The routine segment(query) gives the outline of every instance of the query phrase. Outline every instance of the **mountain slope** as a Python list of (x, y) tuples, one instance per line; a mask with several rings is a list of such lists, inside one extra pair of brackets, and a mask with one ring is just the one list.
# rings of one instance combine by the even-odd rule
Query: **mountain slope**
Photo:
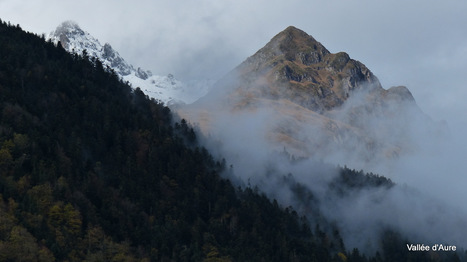
[[(381, 88), (378, 80), (364, 65), (357, 61), (350, 59), (348, 55), (344, 53), (331, 54), (328, 50), (313, 38), (297, 28), (290, 26), (276, 36), (267, 44), (235, 69), (240, 79), (239, 89), (243, 91), (261, 92), (257, 94), (271, 98), (285, 98), (297, 104), (316, 112), (320, 112), (341, 106), (351, 92), (365, 85), (377, 88)], [(258, 81), (268, 83), (261, 85), (257, 85)]]
[(206, 93), (212, 83), (208, 80), (202, 81), (190, 81), (183, 83), (170, 74), (166, 76), (153, 75), (151, 71), (142, 69), (139, 66), (137, 69), (123, 59), (117, 51), (113, 49), (109, 43), (102, 44), (95, 38), (80, 28), (77, 23), (70, 21), (66, 21), (61, 24), (52, 32), (46, 37), (56, 44), (60, 42), (63, 48), (71, 53), (82, 55), (84, 50), (90, 57), (99, 59), (103, 63), (104, 67), (114, 70), (124, 81), (128, 81), (134, 88), (138, 87), (149, 96), (163, 102), (168, 105), (176, 103), (191, 103)]

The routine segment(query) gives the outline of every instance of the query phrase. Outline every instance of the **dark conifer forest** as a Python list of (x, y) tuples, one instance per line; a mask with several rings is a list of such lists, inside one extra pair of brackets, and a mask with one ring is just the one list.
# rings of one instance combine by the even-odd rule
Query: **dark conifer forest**
[[(370, 256), (362, 254), (358, 249), (348, 251), (343, 245), (337, 228), (331, 235), (289, 207), (282, 207), (274, 200), (269, 199), (256, 188), (238, 188), (221, 176), (226, 164), (222, 159), (214, 159), (207, 150), (198, 145), (196, 134), (186, 121), (174, 119), (169, 108), (120, 80), (116, 74), (86, 54), (72, 55), (42, 37), (24, 31), (19, 27), (0, 21), (0, 261), (349, 261), (460, 261), (456, 253), (444, 256), (426, 252), (407, 252), (406, 241), (401, 234), (389, 230), (382, 239), (383, 250)], [(342, 168), (341, 179), (335, 182), (335, 188), (344, 192), (344, 187), (391, 186), (391, 182), (383, 178)]]

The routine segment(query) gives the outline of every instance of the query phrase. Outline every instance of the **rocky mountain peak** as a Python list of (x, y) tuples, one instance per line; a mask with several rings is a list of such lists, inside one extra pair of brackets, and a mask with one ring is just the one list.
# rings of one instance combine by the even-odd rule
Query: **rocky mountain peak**
[(55, 32), (56, 34), (54, 35), (68, 34), (75, 35), (77, 34), (81, 35), (85, 35), (85, 33), (79, 26), (76, 22), (70, 20), (62, 22), (56, 29)]
[(292, 26), (290, 26), (272, 38), (264, 47), (259, 50), (252, 56), (248, 58), (246, 62), (252, 64), (258, 68), (262, 66), (262, 64), (270, 62), (274, 65), (276, 58), (280, 58), (279, 60), (294, 62), (297, 62), (304, 65), (309, 65), (319, 63), (325, 55), (329, 54), (329, 51), (320, 43), (311, 36), (307, 34), (303, 31)]
[(293, 26), (289, 26), (284, 30), (271, 39), (271, 40), (265, 47), (265, 49), (271, 48), (273, 49), (277, 48), (283, 55), (284, 53), (284, 58), (289, 61), (296, 61), (305, 65), (309, 65), (320, 62), (324, 56), (330, 53), (323, 45), (314, 39), (314, 38), (303, 31)]
[[(378, 80), (364, 64), (352, 59), (346, 52), (331, 53), (319, 42), (303, 31), (292, 26), (289, 26), (270, 40), (267, 44), (235, 69), (235, 75), (239, 77), (238, 85), (234, 88), (247, 97), (251, 103), (252, 98), (265, 97), (276, 99), (286, 99), (294, 103), (319, 113), (331, 110), (342, 105), (352, 92), (363, 89), (382, 89)], [(245, 104), (243, 98), (237, 104)]]
[(103, 45), (95, 38), (87, 32), (81, 29), (77, 23), (72, 21), (65, 21), (56, 28), (48, 37), (57, 44), (59, 42), (67, 52), (81, 54), (85, 49), (89, 56), (98, 58), (105, 65), (110, 67), (116, 71), (119, 75), (124, 76), (132, 74), (136, 70), (128, 63), (112, 48), (110, 44), (106, 43)]
[(56, 40), (60, 41), (62, 47), (68, 50), (70, 41), (76, 37), (77, 36), (85, 37), (86, 33), (82, 30), (76, 22), (72, 21), (65, 21), (58, 26), (55, 31), (52, 32), (49, 37)]

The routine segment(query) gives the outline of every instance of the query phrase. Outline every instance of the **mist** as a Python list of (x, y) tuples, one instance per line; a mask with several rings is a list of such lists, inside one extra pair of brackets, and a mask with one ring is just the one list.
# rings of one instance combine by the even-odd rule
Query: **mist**
[[(217, 87), (212, 96), (206, 96), (184, 110), (180, 115), (196, 126), (203, 135), (202, 142), (217, 158), (225, 158), (229, 167), (224, 176), (241, 186), (256, 186), (269, 197), (276, 200), (284, 207), (292, 206), (299, 214), (307, 216), (312, 224), (323, 223), (315, 215), (323, 216), (327, 223), (336, 225), (348, 250), (356, 248), (371, 255), (381, 248), (381, 234), (388, 229), (398, 232), (411, 243), (454, 245), (459, 249), (467, 247), (467, 208), (463, 202), (467, 198), (465, 169), (467, 150), (464, 139), (445, 122), (433, 120), (421, 111), (411, 96), (405, 97), (396, 92), (401, 92), (406, 96), (406, 89), (402, 87), (392, 89), (387, 95), (394, 97), (368, 104), (372, 93), (372, 87), (356, 90), (340, 108), (319, 115), (310, 111), (295, 111), (294, 107), (282, 101), (251, 100), (246, 108), (235, 108), (237, 101), (231, 97), (237, 80), (231, 77), (227, 85)], [(332, 189), (332, 184), (339, 176), (339, 166), (369, 172), (391, 179), (396, 184), (391, 187), (346, 188), (344, 196)], [(300, 198), (289, 183), (290, 179), (305, 187), (312, 197)], [(329, 133), (329, 123), (334, 124), (333, 131)], [(361, 128), (346, 128), (350, 123)], [(282, 139), (281, 132), (288, 134), (287, 139)], [(336, 121), (321, 120), (330, 116)], [(228, 94), (223, 99), (221, 93)]]

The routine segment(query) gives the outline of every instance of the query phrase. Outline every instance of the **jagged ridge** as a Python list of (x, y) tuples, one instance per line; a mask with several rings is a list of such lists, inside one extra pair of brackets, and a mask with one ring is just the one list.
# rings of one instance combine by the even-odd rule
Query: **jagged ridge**
[(134, 88), (138, 87), (150, 97), (154, 98), (163, 102), (168, 105), (179, 103), (191, 103), (205, 94), (211, 85), (213, 81), (191, 81), (187, 83), (183, 83), (175, 78), (172, 74), (164, 76), (153, 75), (151, 71), (137, 67), (137, 69), (126, 61), (109, 43), (102, 44), (95, 38), (87, 32), (81, 29), (77, 23), (72, 21), (65, 21), (46, 37), (56, 44), (60, 43), (64, 49), (71, 53), (82, 55), (84, 50), (90, 57), (94, 57), (100, 60), (104, 66), (114, 70), (124, 81), (128, 81)]
[[(323, 45), (301, 30), (291, 26), (278, 34), (266, 45), (240, 65), (236, 69), (240, 77), (240, 89), (249, 91), (258, 95), (267, 95), (271, 98), (285, 98), (304, 107), (317, 112), (321, 112), (341, 106), (352, 91), (364, 88), (375, 88), (381, 90), (381, 85), (378, 80), (364, 64), (350, 58), (348, 54), (342, 52), (335, 54), (330, 53)], [(250, 79), (258, 79), (267, 83), (258, 88), (257, 82), (247, 81)]]
[[(106, 43), (102, 46), (98, 40), (80, 28), (78, 24), (72, 21), (65, 21), (57, 27), (55, 31), (51, 32), (48, 37), (57, 44), (58, 40), (64, 49), (70, 52), (81, 54), (85, 49), (89, 56), (99, 58), (104, 65), (113, 68), (120, 76), (126, 76), (137, 71), (121, 57), (119, 53), (114, 50), (109, 43)], [(146, 74), (152, 75), (151, 71), (147, 71)]]

